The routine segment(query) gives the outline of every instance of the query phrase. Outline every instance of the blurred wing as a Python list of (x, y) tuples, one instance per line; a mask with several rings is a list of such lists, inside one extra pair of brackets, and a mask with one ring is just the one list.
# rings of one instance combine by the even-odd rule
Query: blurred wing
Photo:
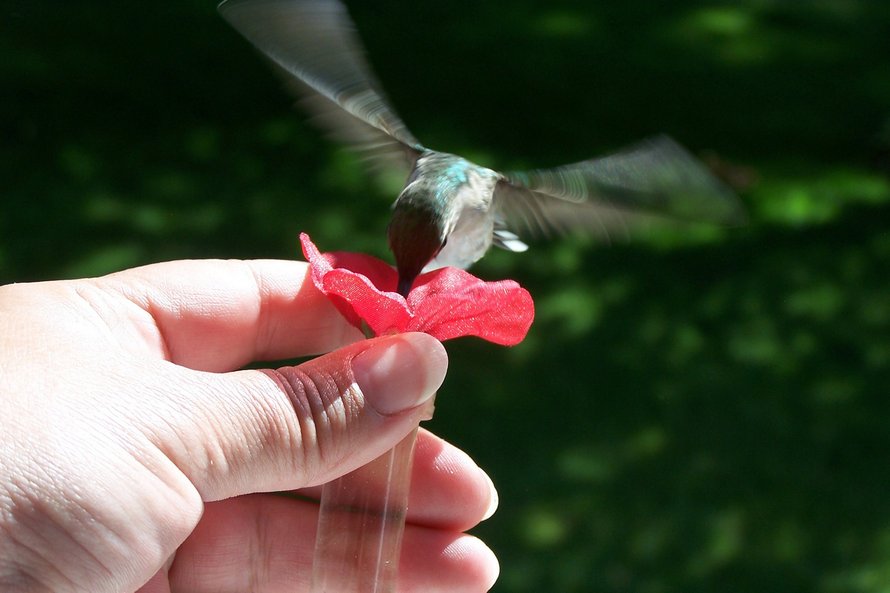
[(339, 140), (348, 143), (373, 158), (381, 158), (412, 166), (422, 147), (387, 102), (364, 57), (364, 53), (346, 9), (336, 0), (225, 0), (217, 7), (224, 18), (272, 61), (285, 76), (289, 86), (301, 97), (319, 124)]
[(646, 141), (622, 153), (551, 169), (506, 173), (495, 189), (494, 202), (498, 216), (506, 226), (535, 234), (564, 233), (578, 230), (607, 237), (624, 233), (632, 226), (661, 219), (728, 224), (738, 224), (744, 220), (744, 213), (734, 194), (708, 172), (701, 163), (668, 137), (661, 136)]

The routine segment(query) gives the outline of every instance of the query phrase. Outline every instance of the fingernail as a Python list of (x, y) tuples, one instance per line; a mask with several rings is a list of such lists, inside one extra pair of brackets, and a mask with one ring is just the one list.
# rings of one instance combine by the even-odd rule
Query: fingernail
[(483, 521), (488, 519), (494, 515), (498, 507), (499, 501), (499, 496), (492, 480), (484, 471), (481, 470), (490, 487), (490, 496), (489, 505), (482, 519)]
[(382, 415), (392, 415), (421, 405), (432, 397), (443, 381), (447, 367), (447, 354), (439, 341), (425, 334), (417, 333), (407, 333), (380, 339), (367, 350), (356, 356), (352, 362), (353, 376), (368, 404)]

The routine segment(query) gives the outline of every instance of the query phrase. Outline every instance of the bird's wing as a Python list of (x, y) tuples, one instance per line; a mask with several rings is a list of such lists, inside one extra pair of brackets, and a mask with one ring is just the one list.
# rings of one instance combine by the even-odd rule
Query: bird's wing
[(499, 218), (507, 227), (536, 234), (564, 233), (580, 231), (608, 238), (616, 234), (623, 234), (640, 223), (666, 219), (724, 224), (738, 224), (744, 220), (744, 211), (733, 193), (709, 173), (701, 163), (667, 136), (658, 136), (617, 154), (551, 169), (506, 173), (496, 186), (494, 194), (494, 207)]
[(223, 17), (273, 62), (284, 75), (289, 87), (299, 95), (319, 124), (336, 138), (351, 145), (374, 159), (382, 159), (411, 166), (423, 148), (388, 103), (365, 58), (363, 49), (345, 7), (336, 0), (224, 0), (218, 8)]

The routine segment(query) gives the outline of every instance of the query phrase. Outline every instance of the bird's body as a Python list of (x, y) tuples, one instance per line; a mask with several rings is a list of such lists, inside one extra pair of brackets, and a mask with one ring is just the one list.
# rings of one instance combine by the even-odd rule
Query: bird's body
[[(419, 155), (402, 191), (393, 206), (393, 214), (389, 229), (391, 247), (395, 253), (402, 253), (399, 291), (406, 294), (410, 287), (410, 281), (423, 270), (447, 266), (467, 267), (482, 257), (492, 244), (495, 224), (492, 204), (495, 187), (501, 176), (497, 172), (473, 163), (457, 155), (428, 150)], [(417, 228), (421, 221), (432, 221), (428, 233)], [(424, 242), (425, 234), (430, 240)]]
[(378, 161), (403, 166), (409, 171), (405, 187), (396, 199), (387, 233), (399, 274), (399, 292), (406, 296), (421, 270), (448, 265), (467, 267), (483, 256), (492, 244), (517, 252), (528, 248), (513, 231), (536, 233), (580, 231), (607, 237), (651, 216), (726, 223), (741, 218), (741, 210), (731, 192), (709, 174), (699, 162), (666, 136), (653, 138), (619, 154), (550, 169), (502, 174), (455, 155), (428, 149), (415, 138), (388, 103), (370, 71), (348, 14), (339, 0), (224, 0), (219, 7), (224, 17), (264, 53), (282, 73), (320, 124), (335, 136)]
[(451, 239), (436, 256), (437, 267), (448, 265), (466, 267), (480, 259), (492, 243), (494, 220), (492, 205), (494, 191), (500, 176), (497, 172), (473, 163), (459, 156), (441, 152), (427, 151), (420, 156), (399, 197), (397, 207), (428, 208), (443, 220), (439, 226), (443, 232), (442, 240)]

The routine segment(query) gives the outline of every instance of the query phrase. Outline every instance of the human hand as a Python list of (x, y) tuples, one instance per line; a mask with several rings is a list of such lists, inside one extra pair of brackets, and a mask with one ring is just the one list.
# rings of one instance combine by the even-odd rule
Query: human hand
[[(443, 380), (448, 360), (440, 343), (425, 334), (403, 334), (364, 341), (306, 279), (306, 264), (281, 261), (181, 261), (143, 267), (96, 279), (0, 286), (0, 591), (45, 592), (308, 591), (318, 506), (310, 500), (267, 493), (295, 489), (311, 497), (318, 486), (365, 464), (395, 445), (417, 425), (428, 401)], [(496, 558), (479, 540), (461, 533), (492, 513), (497, 497), (487, 477), (463, 452), (422, 430), (416, 449), (400, 583), (403, 591), (485, 591), (498, 575)], [(336, 350), (295, 367), (272, 370), (236, 370), (253, 361), (282, 359)]]

